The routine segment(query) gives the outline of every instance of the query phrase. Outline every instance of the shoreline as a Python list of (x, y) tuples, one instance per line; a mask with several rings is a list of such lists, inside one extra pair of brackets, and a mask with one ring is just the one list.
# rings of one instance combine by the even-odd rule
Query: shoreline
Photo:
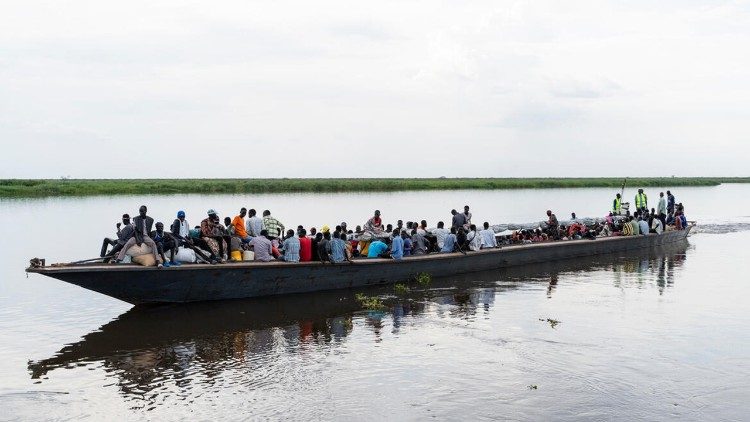
[[(154, 194), (234, 194), (297, 193), (379, 192), (447, 190), (499, 190), (565, 188), (621, 188), (624, 178), (460, 178), (334, 179), (317, 178), (305, 179), (285, 179), (0, 179), (0, 198), (30, 198), (47, 197)], [(750, 177), (649, 177), (645, 178), (627, 178), (627, 188), (703, 186), (717, 186), (724, 183), (750, 183)]]

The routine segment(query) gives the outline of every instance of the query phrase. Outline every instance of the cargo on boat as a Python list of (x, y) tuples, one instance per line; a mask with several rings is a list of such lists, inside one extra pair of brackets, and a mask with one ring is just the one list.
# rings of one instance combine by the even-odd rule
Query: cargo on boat
[(421, 273), (442, 277), (508, 267), (661, 246), (686, 239), (694, 225), (690, 224), (686, 229), (655, 234), (598, 238), (594, 240), (575, 240), (516, 245), (465, 253), (433, 254), (408, 257), (402, 260), (378, 259), (359, 259), (339, 264), (312, 262), (291, 263), (283, 262), (239, 262), (220, 265), (191, 264), (165, 269), (124, 264), (87, 264), (29, 267), (25, 271), (45, 275), (134, 304), (188, 302), (247, 298), (350, 288), (406, 281)]

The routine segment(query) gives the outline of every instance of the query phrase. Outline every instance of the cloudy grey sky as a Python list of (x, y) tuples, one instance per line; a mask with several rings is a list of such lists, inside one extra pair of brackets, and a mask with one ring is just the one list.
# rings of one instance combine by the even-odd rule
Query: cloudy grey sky
[(315, 2), (285, 1), (74, 1), (0, 0), (0, 177), (336, 177), (493, 176), (750, 175), (750, 4), (746, 1), (441, 1)]

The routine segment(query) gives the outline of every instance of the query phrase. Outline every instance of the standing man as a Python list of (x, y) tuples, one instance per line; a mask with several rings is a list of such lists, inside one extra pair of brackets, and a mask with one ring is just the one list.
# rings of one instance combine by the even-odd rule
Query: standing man
[(547, 228), (548, 234), (550, 238), (557, 239), (559, 238), (559, 224), (558, 220), (551, 210), (547, 210), (546, 214), (548, 217)]
[(617, 215), (621, 214), (621, 195), (618, 193), (613, 201), (612, 212), (612, 214)]
[[(663, 227), (665, 225), (667, 212), (667, 202), (664, 196), (664, 192), (660, 192), (660, 198), (658, 204), (656, 215), (661, 222)], [(653, 223), (652, 226), (653, 228)]]
[(240, 238), (243, 243), (248, 243), (252, 238), (248, 235), (244, 219), (247, 213), (247, 209), (243, 207), (240, 211), (239, 215), (234, 217), (231, 223), (234, 229), (234, 235)]
[(644, 192), (643, 189), (638, 189), (638, 193), (635, 197), (636, 210), (641, 212), (641, 214), (648, 212), (648, 203), (647, 196)]
[(264, 228), (268, 231), (268, 237), (271, 241), (280, 236), (284, 233), (285, 227), (281, 222), (275, 218), (271, 216), (271, 212), (268, 210), (264, 210), (263, 215), (263, 224)]
[(675, 198), (668, 189), (667, 191), (667, 215), (671, 217), (674, 213), (675, 205)]
[(463, 228), (466, 223), (466, 216), (462, 213), (459, 214), (454, 208), (452, 211), (451, 209), (452, 219), (452, 223), (451, 227), (456, 229), (461, 228)]
[(246, 231), (250, 237), (256, 237), (261, 235), (261, 232), (264, 228), (262, 219), (255, 214), (257, 214), (255, 209), (249, 209), (249, 217), (246, 223)]
[(470, 209), (468, 205), (465, 205), (463, 214), (464, 214), (466, 222), (465, 225), (465, 230), (469, 230), (471, 225), (472, 213), (469, 211)]

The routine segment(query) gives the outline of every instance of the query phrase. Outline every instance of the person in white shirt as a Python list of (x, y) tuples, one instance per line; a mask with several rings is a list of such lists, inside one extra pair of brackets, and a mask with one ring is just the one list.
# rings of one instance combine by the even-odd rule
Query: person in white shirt
[(661, 234), (663, 231), (663, 225), (662, 221), (658, 218), (654, 218), (652, 221), (651, 227), (651, 231), (652, 233)]
[(444, 222), (440, 221), (436, 229), (432, 230), (432, 234), (436, 237), (436, 242), (439, 249), (443, 248), (446, 237), (450, 234), (450, 231), (444, 228)]
[(469, 243), (469, 250), (473, 251), (477, 251), (481, 249), (482, 245), (482, 237), (477, 231), (476, 225), (470, 225), (470, 230), (467, 234), (467, 240)]
[(494, 231), (489, 228), (489, 223), (484, 221), (484, 230), (480, 231), (480, 235), (482, 239), (482, 244), (481, 248), (483, 249), (490, 248), (494, 248), (498, 246)]
[(257, 216), (257, 212), (255, 209), (251, 209), (247, 212), (249, 217), (245, 224), (246, 224), (246, 231), (250, 237), (256, 237), (261, 235), (261, 231), (265, 229), (263, 222), (263, 219)]
[(642, 235), (646, 235), (649, 233), (649, 229), (647, 221), (645, 221), (640, 215), (638, 218), (638, 224), (641, 236)]

